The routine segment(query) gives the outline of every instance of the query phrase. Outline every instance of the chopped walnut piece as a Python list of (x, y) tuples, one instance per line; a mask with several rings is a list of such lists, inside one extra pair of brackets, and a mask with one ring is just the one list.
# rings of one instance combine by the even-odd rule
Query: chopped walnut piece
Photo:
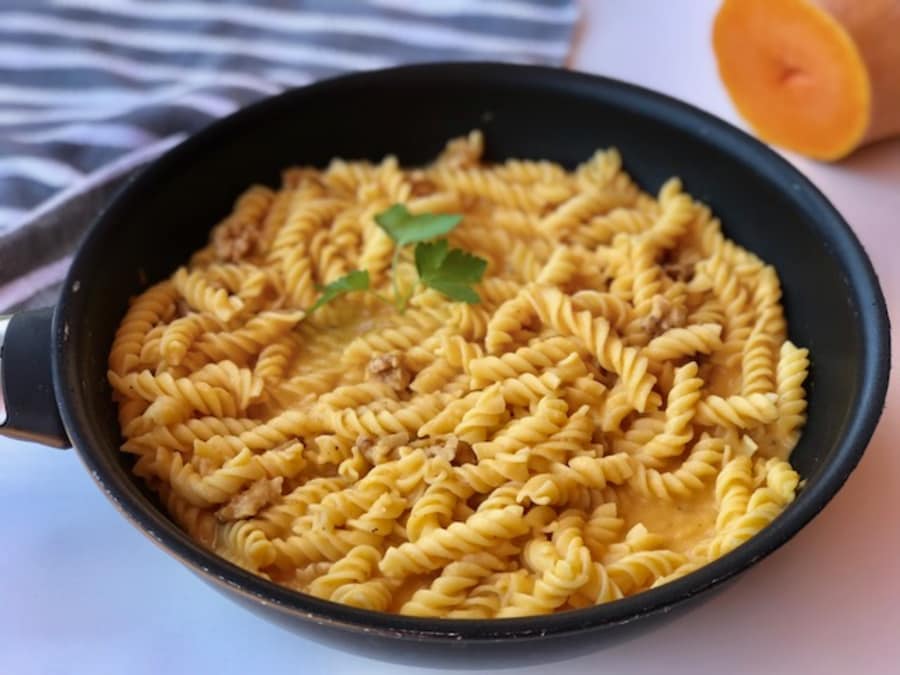
[(474, 194), (463, 194), (458, 196), (461, 210), (465, 212), (473, 210), (483, 199)]
[(183, 317), (188, 315), (192, 310), (190, 306), (187, 301), (182, 298), (178, 298), (176, 302), (176, 317)]
[(693, 262), (688, 261), (684, 262), (677, 262), (667, 263), (662, 265), (663, 271), (671, 278), (676, 281), (689, 282), (693, 279), (695, 271), (695, 266)]
[(409, 433), (405, 430), (379, 438), (374, 438), (366, 436), (358, 436), (353, 446), (368, 460), (374, 464), (378, 464), (398, 458), (397, 451), (408, 444), (410, 440)]
[(440, 458), (457, 465), (476, 462), (477, 458), (470, 445), (453, 434), (449, 434), (445, 436), (430, 437), (413, 440), (408, 447), (424, 449), (426, 456)]
[(237, 494), (226, 504), (216, 511), (216, 517), (221, 522), (234, 521), (254, 516), (263, 508), (277, 500), (282, 494), (283, 476), (270, 479), (260, 479), (251, 484), (249, 488)]
[(642, 319), (641, 325), (644, 331), (653, 338), (672, 328), (683, 326), (688, 318), (686, 310), (683, 305), (673, 303), (664, 296), (658, 294), (653, 297), (650, 313)]
[[(471, 445), (466, 441), (459, 439), (455, 436), (450, 436), (455, 442), (453, 447), (454, 453), (453, 463), (456, 465), (471, 464), (477, 463), (477, 457)], [(448, 438), (448, 447), (450, 442)]]
[(423, 178), (417, 178), (412, 180), (410, 188), (411, 196), (416, 197), (426, 196), (435, 192), (437, 188), (436, 184), (431, 180)]
[(662, 330), (666, 331), (672, 328), (683, 327), (687, 323), (688, 313), (686, 307), (680, 304), (673, 306), (667, 317), (663, 321), (661, 325)]
[(430, 439), (422, 439), (428, 442), (421, 444), (421, 448), (429, 459), (440, 459), (449, 463), (453, 461), (455, 451), (440, 443), (438, 439), (428, 438)]
[(646, 318), (648, 322), (660, 323), (663, 319), (671, 309), (671, 302), (663, 295), (657, 294), (652, 298), (651, 311), (649, 315)]
[(608, 389), (612, 389), (618, 382), (619, 378), (618, 374), (612, 371), (606, 370), (602, 368), (598, 365), (596, 368), (592, 369), (594, 379), (599, 383)]
[(379, 438), (377, 442), (380, 446), (391, 449), (402, 446), (408, 443), (410, 439), (408, 431), (402, 431)]
[(403, 363), (402, 354), (394, 351), (383, 355), (372, 357), (367, 367), (367, 373), (371, 378), (386, 384), (397, 392), (405, 391), (411, 380), (411, 375)]
[[(595, 356), (588, 354), (582, 357), (582, 362), (588, 370), (589, 374), (593, 376), (597, 381), (601, 381), (604, 376), (608, 371), (604, 370), (600, 365)], [(612, 376), (615, 376), (614, 372)]]
[(373, 448), (376, 442), (374, 438), (367, 436), (358, 436), (354, 444), (354, 447), (364, 454), (369, 451)]
[(660, 263), (665, 274), (675, 281), (685, 282), (686, 283), (691, 281), (695, 275), (696, 265), (700, 260), (699, 255), (695, 252), (691, 251), (677, 255), (673, 255), (674, 252), (669, 251)]
[(229, 220), (218, 227), (213, 237), (213, 243), (216, 257), (221, 260), (236, 262), (243, 260), (254, 251), (260, 236), (259, 230), (252, 224), (236, 220)]

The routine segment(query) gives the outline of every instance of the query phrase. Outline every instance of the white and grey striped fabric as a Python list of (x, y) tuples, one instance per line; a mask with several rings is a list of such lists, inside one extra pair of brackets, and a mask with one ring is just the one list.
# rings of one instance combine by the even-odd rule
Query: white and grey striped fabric
[(259, 98), (341, 72), (386, 67), (403, 63), (448, 60), (490, 60), (554, 64), (564, 64), (578, 13), (576, 0), (63, 0), (0, 0), (0, 310), (52, 303), (74, 247), (92, 217), (126, 177), (197, 129)]

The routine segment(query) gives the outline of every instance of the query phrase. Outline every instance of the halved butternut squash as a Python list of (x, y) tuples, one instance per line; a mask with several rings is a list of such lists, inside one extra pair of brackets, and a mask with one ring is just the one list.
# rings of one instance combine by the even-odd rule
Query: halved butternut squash
[(837, 160), (865, 143), (900, 134), (900, 0), (725, 0), (714, 21), (713, 46), (721, 79), (739, 112), (763, 140), (818, 159)]

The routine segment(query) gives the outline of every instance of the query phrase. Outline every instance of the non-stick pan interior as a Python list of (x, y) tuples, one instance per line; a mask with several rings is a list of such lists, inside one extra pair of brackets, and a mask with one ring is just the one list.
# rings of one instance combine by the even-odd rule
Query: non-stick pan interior
[[(812, 350), (809, 424), (791, 460), (812, 489), (821, 475), (835, 470), (838, 442), (849, 425), (872, 365), (863, 361), (873, 338), (862, 330), (868, 299), (857, 295), (851, 284), (869, 273), (858, 257), (857, 241), (838, 225), (838, 218), (805, 182), (795, 180), (786, 165), (728, 128), (677, 103), (620, 84), (551, 70), (471, 65), (404, 69), (343, 79), (292, 92), (257, 105), (215, 126), (165, 157), (128, 188), (98, 222), (76, 260), (59, 317), (58, 330), (68, 323), (68, 343), (63, 348), (67, 416), (83, 452), (125, 483), (128, 468), (116, 449), (120, 438), (105, 378), (107, 353), (130, 296), (169, 274), (206, 240), (210, 227), (227, 214), (236, 196), (251, 183), (278, 185), (280, 169), (295, 164), (325, 165), (332, 157), (380, 159), (389, 152), (408, 165), (432, 159), (447, 139), (479, 127), (486, 134), (488, 158), (546, 158), (573, 167), (599, 148), (614, 146), (621, 150), (627, 171), (647, 190), (654, 191), (671, 175), (681, 176), (687, 190), (722, 218), (727, 235), (775, 265), (781, 277), (791, 340)], [(856, 461), (846, 447), (841, 461), (847, 471)]]

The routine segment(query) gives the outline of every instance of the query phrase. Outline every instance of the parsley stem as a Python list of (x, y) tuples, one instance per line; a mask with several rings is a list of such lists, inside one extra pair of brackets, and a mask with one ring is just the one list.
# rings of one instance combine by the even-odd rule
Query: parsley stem
[(415, 293), (419, 287), (419, 282), (414, 282), (410, 287), (408, 292), (403, 297), (401, 303), (400, 313), (402, 314), (405, 310), (407, 306), (409, 301)]
[(384, 303), (392, 306), (396, 306), (394, 301), (378, 291), (372, 290), (372, 294), (379, 300)]
[(405, 310), (405, 302), (401, 295), (399, 287), (397, 269), (401, 252), (401, 248), (399, 244), (395, 244), (394, 253), (392, 259), (391, 271), (393, 292), (394, 296), (394, 303), (399, 313), (403, 314)]

